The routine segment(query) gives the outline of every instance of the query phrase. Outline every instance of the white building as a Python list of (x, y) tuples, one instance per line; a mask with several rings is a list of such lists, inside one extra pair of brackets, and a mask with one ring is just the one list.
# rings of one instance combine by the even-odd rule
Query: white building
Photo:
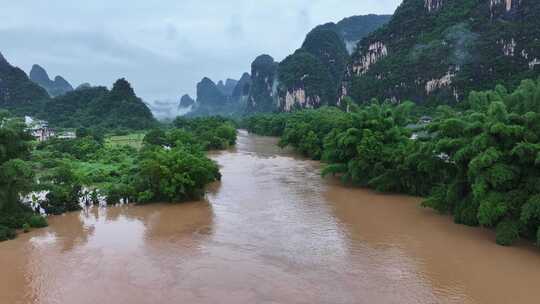
[(55, 133), (53, 129), (49, 128), (48, 122), (41, 120), (34, 120), (30, 117), (29, 116), (25, 116), (25, 123), (27, 127), (27, 131), (31, 134), (39, 141), (45, 141), (55, 136)]
[(67, 131), (65, 132), (59, 133), (57, 136), (57, 138), (62, 139), (75, 139), (76, 137), (76, 133), (71, 131)]

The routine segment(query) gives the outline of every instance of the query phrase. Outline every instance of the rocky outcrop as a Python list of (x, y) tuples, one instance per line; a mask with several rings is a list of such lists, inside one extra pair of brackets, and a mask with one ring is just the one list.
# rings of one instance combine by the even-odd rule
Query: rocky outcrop
[(445, 0), (424, 0), (424, 5), (428, 12), (432, 12), (440, 10), (443, 6), (443, 1)]
[(230, 97), (232, 94), (238, 82), (237, 80), (232, 79), (228, 79), (224, 82), (221, 80), (218, 82), (217, 87), (224, 96)]
[(319, 107), (323, 105), (335, 105), (338, 94), (338, 88), (342, 80), (349, 57), (344, 41), (338, 33), (338, 25), (330, 23), (316, 28), (308, 34), (301, 48), (281, 62), (279, 66), (279, 109), (286, 112), (298, 109)]
[(370, 44), (365, 54), (362, 54), (360, 58), (352, 67), (353, 73), (357, 75), (361, 75), (367, 73), (371, 66), (378, 62), (381, 59), (388, 55), (388, 50), (386, 46), (383, 42), (377, 41)]
[[(227, 86), (223, 82), (221, 85), (214, 83), (210, 78), (204, 77), (197, 85), (197, 99), (191, 108), (191, 111), (187, 115), (192, 117), (209, 116), (216, 116), (214, 115), (226, 116), (239, 115), (242, 111), (240, 108), (239, 103), (233, 100), (232, 95), (230, 96), (225, 95), (220, 88)], [(232, 83), (228, 85), (232, 87)]]
[(193, 106), (195, 103), (195, 101), (190, 95), (186, 94), (181, 97), (178, 107), (181, 108), (187, 108)]
[(303, 109), (316, 108), (321, 106), (321, 100), (320, 96), (316, 95), (310, 96), (306, 95), (305, 89), (301, 87), (296, 88), (288, 89), (281, 103), (281, 109), (286, 112), (290, 112), (295, 109)]
[[(540, 32), (536, 30), (540, 25), (540, 1), (510, 0), (473, 1), (467, 0), (406, 0), (400, 5), (387, 25), (363, 39), (359, 44), (346, 70), (340, 91), (341, 98), (348, 96), (358, 102), (367, 102), (373, 98), (401, 101), (410, 100), (420, 103), (454, 103), (465, 97), (472, 90), (486, 90), (502, 84), (508, 87), (513, 87), (518, 79), (537, 78), (539, 70), (535, 58), (540, 58)], [(436, 26), (444, 23), (444, 27)]]
[(227, 100), (226, 96), (222, 94), (215, 83), (209, 78), (205, 77), (197, 85), (197, 101), (198, 105), (203, 106), (218, 106), (224, 104)]
[(455, 76), (455, 72), (449, 71), (445, 75), (440, 78), (436, 79), (429, 80), (425, 85), (426, 93), (427, 94), (429, 95), (435, 91), (435, 90), (440, 89), (447, 87), (448, 87), (452, 84), (452, 80)]
[(324, 105), (333, 105), (337, 97), (337, 84), (332, 74), (321, 60), (312, 54), (302, 49), (300, 49), (280, 63), (279, 68), (279, 109), (286, 112), (298, 109), (307, 108), (315, 108)]
[[(335, 105), (338, 98), (338, 92), (350, 54), (360, 40), (383, 25), (390, 19), (390, 15), (367, 15), (346, 18), (337, 23), (329, 23), (317, 26), (307, 34), (301, 48), (278, 64), (269, 55), (263, 55), (256, 59), (252, 66), (251, 84), (249, 86), (249, 95), (247, 99), (247, 112), (291, 111), (297, 109), (318, 107), (324, 105)], [(238, 92), (232, 94), (238, 96)]]
[(513, 57), (515, 54), (515, 52), (517, 44), (514, 38), (513, 38), (508, 41), (504, 40), (505, 39), (500, 40), (500, 44), (502, 45), (502, 50), (505, 56), (508, 56)]
[(232, 93), (231, 98), (234, 101), (240, 103), (245, 106), (247, 104), (247, 100), (249, 96), (251, 85), (252, 84), (251, 75), (248, 73), (244, 73), (240, 79), (237, 83)]
[(34, 64), (31, 70), (29, 75), (31, 80), (40, 85), (48, 85), (51, 81), (48, 74), (45, 69), (40, 66), (36, 64)]
[[(515, 8), (518, 8), (522, 0), (490, 0), (490, 8), (492, 11), (498, 6), (504, 5), (505, 10), (508, 12)], [(427, 1), (429, 0), (425, 0)]]
[(491, 18), (514, 19), (519, 19), (518, 13), (522, 5), (523, 0), (490, 0), (489, 11), (490, 9), (490, 14)]
[(277, 107), (277, 94), (278, 74), (277, 76), (278, 65), (270, 55), (261, 55), (254, 60), (251, 66), (251, 83), (249, 96), (247, 102), (247, 107), (246, 111), (249, 113), (258, 112), (273, 112)]
[(48, 74), (45, 69), (38, 65), (33, 65), (29, 75), (31, 80), (45, 89), (51, 97), (55, 97), (73, 91), (73, 87), (64, 78), (60, 76), (56, 76), (54, 80), (50, 79)]
[(539, 66), (540, 64), (540, 60), (537, 58), (535, 58), (531, 61), (530, 61), (528, 65), (529, 65), (529, 69), (534, 70), (536, 66)]

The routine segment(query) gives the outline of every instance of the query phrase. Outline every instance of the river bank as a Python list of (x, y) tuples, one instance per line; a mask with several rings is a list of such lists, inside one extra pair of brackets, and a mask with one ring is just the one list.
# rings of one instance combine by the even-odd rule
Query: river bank
[(507, 303), (533, 303), (540, 297), (535, 283), (540, 280), (540, 255), (530, 245), (522, 244), (512, 247), (501, 247), (492, 242), (493, 231), (456, 225), (449, 218), (419, 206), (420, 199), (401, 195), (384, 195), (366, 190), (345, 187), (333, 180), (320, 178), (320, 164), (279, 149), (275, 138), (254, 136), (240, 131), (236, 149), (209, 154), (220, 166), (222, 181), (211, 185), (205, 200), (177, 205), (161, 204), (97, 208), (50, 218), (50, 227), (22, 235), (17, 239), (0, 245), (0, 303), (161, 303), (174, 302), (197, 303)]

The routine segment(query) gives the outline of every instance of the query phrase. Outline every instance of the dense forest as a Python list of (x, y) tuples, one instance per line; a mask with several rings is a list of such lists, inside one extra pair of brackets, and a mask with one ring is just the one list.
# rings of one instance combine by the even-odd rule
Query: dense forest
[(76, 90), (46, 101), (41, 112), (37, 114), (37, 117), (47, 120), (52, 126), (67, 128), (76, 128), (81, 127), (106, 130), (123, 128), (130, 130), (141, 130), (151, 128), (156, 126), (156, 121), (148, 107), (143, 102), (135, 93), (129, 82), (124, 79), (119, 79), (113, 85), (111, 91), (104, 87), (100, 87), (80, 88)]
[(465, 0), (445, 1), (405, 0), (397, 9), (389, 23), (364, 38), (360, 43), (349, 64), (342, 94), (347, 95), (360, 102), (369, 102), (370, 98), (391, 99), (398, 101), (409, 100), (424, 104), (436, 104), (443, 101), (447, 104), (453, 104), (466, 98), (471, 90), (487, 90), (500, 83), (510, 88), (516, 88), (522, 79), (538, 77), (539, 68), (540, 48), (538, 43), (540, 36), (539, 27), (540, 2), (532, 0), (512, 1), (481, 1)]
[(112, 138), (105, 138), (100, 134), (84, 128), (77, 129), (77, 139), (53, 139), (38, 143), (26, 132), (24, 123), (7, 112), (0, 112), (0, 145), (0, 241), (15, 237), (15, 230), (47, 226), (46, 220), (39, 213), (58, 214), (81, 209), (83, 205), (100, 204), (167, 202), (178, 202), (200, 198), (204, 193), (204, 186), (221, 178), (217, 165), (205, 155), (205, 151), (228, 148), (236, 143), (236, 129), (232, 123), (222, 118), (177, 119), (172, 126), (149, 130), (139, 145), (120, 144)]
[[(431, 110), (417, 106), (411, 102), (404, 102), (398, 105), (374, 100), (368, 105), (359, 106), (348, 101), (349, 112), (327, 107), (315, 110), (306, 110), (288, 114), (268, 114), (249, 117), (244, 123), (248, 130), (258, 134), (280, 136), (280, 146), (291, 146), (308, 157), (321, 160), (326, 164), (322, 175), (337, 175), (347, 184), (370, 187), (382, 192), (402, 193), (427, 197), (423, 205), (445, 213), (452, 214), (456, 223), (495, 228), (497, 244), (511, 245), (520, 237), (536, 240), (540, 245), (540, 171), (538, 167), (540, 159), (540, 81), (524, 80), (515, 91), (509, 92), (501, 85), (490, 91), (471, 92), (466, 100), (457, 107), (439, 106)], [(426, 117), (426, 112), (433, 116)]]

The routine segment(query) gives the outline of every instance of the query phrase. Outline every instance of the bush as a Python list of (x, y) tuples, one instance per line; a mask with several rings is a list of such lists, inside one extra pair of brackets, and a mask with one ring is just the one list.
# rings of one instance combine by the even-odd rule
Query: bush
[(10, 239), (14, 239), (16, 235), (15, 230), (11, 228), (4, 226), (0, 226), (0, 241), (5, 241)]
[(509, 246), (513, 244), (519, 237), (519, 225), (517, 222), (510, 220), (504, 220), (498, 224), (496, 230), (496, 240), (497, 244), (504, 246)]
[[(28, 225), (33, 228), (40, 228), (47, 227), (48, 225), (46, 218), (43, 217), (39, 215), (34, 215), (30, 217), (29, 222), (30, 223), (24, 225)], [(24, 230), (24, 226), (23, 224), (23, 228)]]
[(21, 227), (23, 228), (23, 232), (26, 233), (30, 232), (31, 227), (30, 226), (28, 223), (26, 223)]
[(454, 210), (454, 219), (455, 223), (460, 224), (471, 226), (478, 226), (479, 224), (477, 216), (478, 210), (478, 204), (472, 199), (464, 199), (457, 204)]

